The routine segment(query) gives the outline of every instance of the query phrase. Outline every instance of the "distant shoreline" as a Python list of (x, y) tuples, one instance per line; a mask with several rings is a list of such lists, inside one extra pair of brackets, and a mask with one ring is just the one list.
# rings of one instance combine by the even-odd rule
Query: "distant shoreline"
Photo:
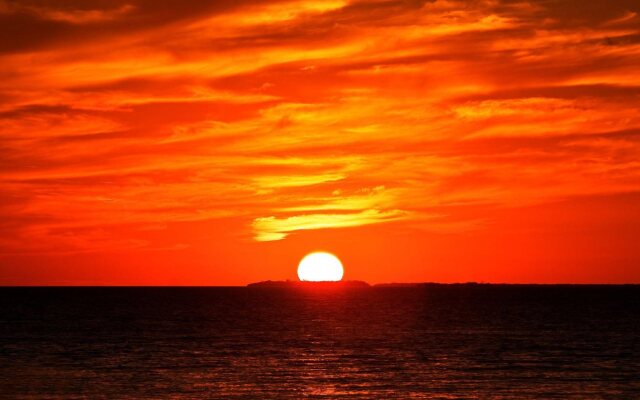
[(573, 287), (580, 286), (640, 286), (640, 283), (496, 283), (474, 282), (447, 283), (429, 282), (417, 282), (411, 283), (401, 282), (397, 282), (370, 284), (364, 281), (360, 281), (356, 280), (331, 282), (332, 281), (320, 282), (294, 281), (291, 280), (277, 281), (268, 280), (247, 284), (246, 287), (257, 288), (284, 288), (307, 287), (330, 287), (361, 288), (403, 288), (426, 287), (458, 287), (519, 286), (547, 286), (564, 287), (569, 286)]
[(248, 284), (247, 287), (256, 288), (291, 288), (306, 287), (341, 288), (370, 288), (371, 286), (367, 282), (354, 280), (350, 281), (323, 281), (319, 282), (301, 281), (293, 281), (289, 280), (283, 281), (262, 281)]
[[(204, 289), (209, 288), (285, 287), (304, 287), (323, 286), (350, 287), (385, 288), (439, 287), (504, 287), (508, 286), (519, 287), (592, 287), (596, 286), (603, 287), (629, 287), (640, 286), (640, 283), (500, 283), (478, 282), (442, 283), (434, 282), (420, 282), (410, 283), (396, 282), (371, 284), (361, 281), (319, 282), (277, 281), (263, 281), (251, 283), (244, 285), (0, 285), (0, 289), (7, 289), (28, 288), (35, 289), (40, 288), (44, 289), (67, 288), (90, 289), (88, 288), (105, 289), (134, 289), (139, 288), (143, 289), (200, 288)], [(347, 282), (359, 282), (356, 284), (344, 284)]]

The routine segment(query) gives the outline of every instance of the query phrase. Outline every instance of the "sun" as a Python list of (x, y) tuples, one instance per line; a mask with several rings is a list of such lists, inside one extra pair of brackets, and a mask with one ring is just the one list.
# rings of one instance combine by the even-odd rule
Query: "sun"
[(309, 281), (313, 282), (330, 281), (339, 281), (342, 279), (344, 272), (342, 264), (336, 256), (327, 252), (314, 252), (305, 256), (299, 263), (297, 273), (300, 281)]

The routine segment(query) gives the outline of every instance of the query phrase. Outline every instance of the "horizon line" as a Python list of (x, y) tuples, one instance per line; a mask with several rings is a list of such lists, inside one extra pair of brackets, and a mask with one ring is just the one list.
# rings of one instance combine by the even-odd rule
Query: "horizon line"
[(319, 282), (286, 280), (268, 281), (251, 282), (243, 285), (183, 285), (179, 284), (173, 285), (122, 285), (114, 284), (76, 285), (72, 284), (68, 285), (6, 285), (0, 284), (0, 289), (11, 288), (247, 288), (252, 284), (266, 282), (285, 282), (311, 284), (318, 283), (363, 282), (368, 284), (370, 288), (390, 285), (405, 286), (420, 285), (433, 285), (452, 286), (456, 285), (513, 286), (640, 286), (640, 282), (622, 283), (599, 282), (589, 283), (569, 283), (565, 282), (551, 283), (540, 283), (536, 282), (526, 283), (492, 282), (476, 282), (472, 281), (464, 282), (434, 282), (430, 281), (420, 282), (386, 282), (370, 284), (368, 282), (360, 280), (338, 281), (321, 281)]

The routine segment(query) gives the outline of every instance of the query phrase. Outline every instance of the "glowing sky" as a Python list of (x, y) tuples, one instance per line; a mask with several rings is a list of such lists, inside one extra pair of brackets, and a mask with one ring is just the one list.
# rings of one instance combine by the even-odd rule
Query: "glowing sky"
[(320, 249), (334, 252), (345, 264), (345, 278), (371, 281), (640, 282), (640, 4), (637, 0), (475, 1), (164, 1), (0, 0), (0, 284), (241, 284), (264, 279), (293, 279), (298, 261), (306, 253)]

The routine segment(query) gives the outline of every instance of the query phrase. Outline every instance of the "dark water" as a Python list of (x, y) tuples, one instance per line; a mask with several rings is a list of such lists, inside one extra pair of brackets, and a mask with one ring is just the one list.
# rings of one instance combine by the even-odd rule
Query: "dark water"
[(322, 290), (233, 288), (0, 288), (0, 398), (94, 399), (103, 398), (248, 398), (552, 398), (640, 398), (640, 286), (491, 286), (480, 285), (401, 288), (328, 289)]

